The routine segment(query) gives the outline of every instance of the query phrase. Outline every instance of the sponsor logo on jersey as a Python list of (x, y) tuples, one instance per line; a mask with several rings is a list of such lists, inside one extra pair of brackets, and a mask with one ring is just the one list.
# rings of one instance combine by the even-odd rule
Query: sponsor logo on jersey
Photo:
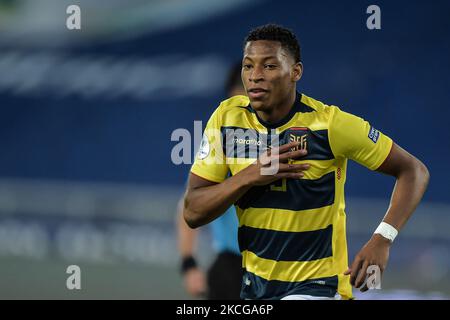
[(198, 159), (202, 160), (206, 158), (209, 155), (210, 151), (210, 147), (208, 138), (206, 134), (204, 134), (201, 142), (199, 150), (197, 155)]
[(372, 140), (375, 144), (376, 143), (380, 135), (380, 132), (376, 129), (371, 126), (370, 130), (369, 131), (368, 138)]
[(260, 146), (262, 144), (261, 141), (254, 139), (250, 139), (234, 138), (233, 141), (236, 144), (253, 145)]
[(295, 127), (289, 129), (288, 136), (289, 142), (300, 142), (299, 146), (295, 147), (297, 148), (292, 148), (292, 151), (298, 150), (307, 149), (307, 128), (301, 128)]

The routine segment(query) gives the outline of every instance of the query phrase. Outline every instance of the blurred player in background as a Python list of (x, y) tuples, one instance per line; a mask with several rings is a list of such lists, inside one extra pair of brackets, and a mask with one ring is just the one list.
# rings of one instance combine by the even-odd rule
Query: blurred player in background
[[(205, 277), (205, 273), (198, 265), (195, 256), (196, 242), (198, 234), (198, 230), (191, 229), (186, 223), (183, 217), (183, 201), (180, 201), (178, 208), (177, 224), (178, 240), (178, 246), (182, 261), (181, 270), (186, 290), (192, 297), (201, 297), (206, 295), (207, 299), (222, 300), (239, 300), (243, 273), (242, 270), (242, 262), (237, 239), (238, 222), (234, 206), (229, 207), (222, 216), (214, 221), (211, 225), (211, 233), (213, 241), (213, 248), (217, 255), (212, 265), (207, 272), (207, 277)], [(233, 66), (229, 73), (225, 87), (228, 97), (245, 94), (241, 78), (241, 62)]]
[[(202, 146), (191, 169), (185, 201), (184, 216), (188, 225), (194, 228), (209, 223), (221, 215), (230, 205), (235, 204), (239, 220), (239, 241), (245, 272), (241, 295), (242, 299), (329, 299), (352, 298), (351, 284), (362, 291), (369, 289), (365, 283), (370, 267), (378, 267), (381, 275), (387, 265), (391, 243), (412, 214), (424, 194), (429, 178), (428, 170), (423, 163), (396, 144), (388, 137), (362, 119), (297, 92), (296, 85), (303, 73), (299, 44), (295, 35), (289, 30), (277, 25), (266, 25), (251, 31), (245, 41), (243, 56), (242, 80), (248, 96), (236, 96), (222, 102), (212, 115), (205, 130)], [(380, 225), (349, 266), (347, 254), (344, 188), (348, 158), (371, 169), (395, 177), (396, 181), (389, 207)], [(245, 157), (237, 152), (240, 145), (245, 146)], [(234, 160), (245, 158), (246, 164)], [(223, 136), (211, 135), (216, 131)], [(233, 176), (227, 178), (229, 170)]]

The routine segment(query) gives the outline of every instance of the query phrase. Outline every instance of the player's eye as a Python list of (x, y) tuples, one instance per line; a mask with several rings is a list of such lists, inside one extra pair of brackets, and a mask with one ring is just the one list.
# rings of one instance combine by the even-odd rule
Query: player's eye
[(244, 64), (243, 67), (244, 70), (249, 70), (251, 67), (251, 65), (249, 64)]
[(276, 65), (272, 64), (266, 64), (263, 66), (267, 69), (275, 69), (276, 67)]

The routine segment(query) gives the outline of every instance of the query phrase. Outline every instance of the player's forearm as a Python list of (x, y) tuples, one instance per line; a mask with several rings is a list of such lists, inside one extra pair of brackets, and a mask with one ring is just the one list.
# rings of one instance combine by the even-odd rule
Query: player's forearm
[(418, 160), (411, 167), (404, 171), (398, 176), (392, 195), (390, 205), (384, 218), (383, 221), (391, 225), (399, 230), (403, 227), (414, 211), (419, 203), (427, 187), (429, 179), (429, 174), (428, 170), (424, 164)]
[(252, 187), (242, 174), (238, 174), (227, 179), (223, 182), (215, 185), (193, 189), (188, 191), (185, 197), (185, 202), (184, 219), (191, 228), (195, 228), (208, 223), (220, 216), (244, 194)]

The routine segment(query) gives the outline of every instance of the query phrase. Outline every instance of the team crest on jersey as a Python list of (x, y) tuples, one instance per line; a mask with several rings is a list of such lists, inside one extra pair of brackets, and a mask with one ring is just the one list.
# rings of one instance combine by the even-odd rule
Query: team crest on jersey
[(293, 142), (300, 142), (299, 146), (295, 147), (296, 148), (291, 148), (292, 151), (305, 149), (306, 151), (308, 142), (307, 140), (308, 134), (308, 129), (304, 127), (293, 127), (288, 130), (287, 135), (288, 143)]
[(204, 134), (201, 142), (199, 150), (197, 155), (198, 159), (202, 160), (206, 158), (209, 154), (210, 152), (210, 148), (209, 141), (208, 137)]
[(369, 131), (368, 138), (372, 140), (375, 144), (376, 143), (380, 135), (380, 132), (376, 129), (371, 126)]

